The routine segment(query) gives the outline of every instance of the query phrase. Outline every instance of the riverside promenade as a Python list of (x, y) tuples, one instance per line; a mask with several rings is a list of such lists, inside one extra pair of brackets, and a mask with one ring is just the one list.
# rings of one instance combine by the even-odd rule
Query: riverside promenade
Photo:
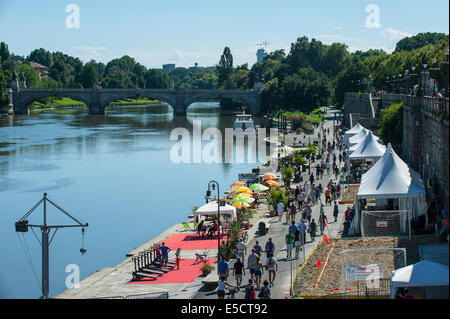
[[(298, 269), (304, 261), (321, 241), (320, 231), (318, 231), (315, 240), (311, 241), (309, 234), (306, 235), (305, 251), (300, 251), (298, 259), (287, 259), (285, 237), (288, 232), (288, 228), (292, 223), (286, 223), (285, 214), (280, 222), (277, 217), (270, 218), (266, 217), (262, 220), (270, 225), (268, 233), (263, 236), (255, 236), (253, 232), (247, 243), (247, 253), (244, 260), (245, 270), (239, 291), (235, 295), (235, 299), (244, 299), (245, 286), (250, 278), (250, 274), (247, 263), (247, 258), (256, 242), (264, 249), (266, 243), (270, 237), (275, 245), (275, 252), (274, 256), (278, 262), (278, 270), (274, 282), (274, 286), (270, 287), (271, 295), (271, 299), (284, 299), (290, 295), (291, 287)], [(344, 217), (344, 212), (349, 205), (339, 205), (339, 211), (337, 222), (334, 222), (333, 213), (333, 206), (324, 206), (324, 212), (328, 219), (328, 230), (331, 238), (341, 238), (342, 236)], [(193, 299), (217, 299), (217, 290), (208, 290), (203, 287), (201, 287)], [(333, 109), (328, 109), (328, 116), (329, 120), (324, 120), (324, 127), (330, 129), (330, 133), (327, 138), (332, 138), (333, 130), (333, 121), (335, 112), (338, 116), (341, 112)], [(325, 172), (322, 179), (315, 180), (316, 186), (320, 183), (324, 187), (332, 177), (333, 182), (338, 182), (332, 173), (329, 175)], [(230, 272), (227, 281), (232, 285), (236, 285), (235, 277), (232, 274), (232, 270), (235, 260), (230, 260), (229, 264)], [(312, 218), (319, 221), (320, 205), (315, 205), (311, 207), (312, 209)], [(268, 272), (264, 270), (261, 281), (268, 280)], [(266, 259), (266, 254), (262, 252), (261, 262), (264, 266)], [(308, 172), (302, 173), (303, 181), (307, 181)], [(300, 213), (296, 213), (296, 226), (300, 221)], [(286, 145), (290, 146), (291, 138), (286, 138)], [(291, 183), (291, 188), (295, 188), (300, 183)], [(323, 194), (320, 201), (325, 204), (325, 199)], [(317, 136), (319, 128), (314, 131), (314, 136)], [(297, 135), (297, 138), (303, 138), (303, 135)], [(228, 292), (225, 298), (230, 297)], [(314, 174), (315, 170), (311, 169)], [(295, 255), (294, 249), (292, 252)]]
[[(132, 257), (160, 242), (165, 241), (175, 236), (186, 236), (190, 234), (180, 223), (171, 227), (147, 242), (127, 254), (128, 258), (116, 266), (103, 268), (81, 281), (78, 288), (70, 288), (55, 296), (56, 299), (122, 298), (129, 296), (140, 298), (152, 297), (155, 293), (166, 293), (170, 299), (217, 299), (216, 290), (206, 290), (203, 283), (205, 279), (210, 280), (216, 275), (217, 263), (214, 263), (215, 271), (204, 278), (200, 273), (200, 264), (193, 266), (196, 253), (202, 254), (206, 253), (206, 258), (212, 262), (216, 262), (217, 254), (217, 244), (208, 249), (186, 249), (181, 252), (182, 263), (179, 270), (174, 270), (183, 276), (183, 274), (196, 276), (191, 280), (177, 280), (156, 282), (130, 283), (134, 269)], [(279, 264), (279, 269), (271, 291), (272, 299), (283, 299), (290, 294), (291, 283), (299, 267), (304, 260), (321, 240), (320, 235), (312, 243), (308, 234), (304, 251), (300, 252), (299, 259), (286, 260), (285, 239), (290, 224), (286, 224), (284, 215), (282, 221), (278, 221), (278, 217), (269, 217), (269, 208), (263, 203), (249, 221), (253, 226), (248, 230), (247, 257), (256, 241), (263, 247), (270, 236), (275, 244), (275, 256)], [(340, 211), (337, 222), (333, 222), (332, 211), (332, 206), (325, 206), (325, 213), (329, 220), (328, 227), (333, 238), (341, 237), (344, 216), (345, 205), (340, 205)], [(330, 128), (330, 134), (328, 138), (332, 137), (334, 112), (340, 112), (330, 109), (328, 113), (330, 120), (324, 120), (324, 128)], [(267, 234), (263, 236), (256, 236), (258, 225), (262, 221), (270, 226)], [(292, 136), (296, 137), (298, 141), (304, 139), (304, 134), (299, 135), (287, 135), (286, 140), (286, 146), (292, 146)], [(317, 222), (319, 215), (319, 206), (315, 204), (312, 208), (312, 216)], [(335, 178), (325, 173), (319, 183), (325, 186), (331, 177)], [(248, 282), (250, 270), (246, 269), (246, 273), (243, 277), (242, 286)], [(175, 259), (175, 251), (178, 247), (172, 245), (169, 260)], [(236, 299), (244, 299), (243, 287), (236, 295)], [(269, 166), (264, 172), (275, 172), (277, 167)], [(235, 281), (234, 276), (229, 276), (228, 281), (234, 285)], [(267, 272), (263, 273), (262, 280), (267, 279)], [(303, 181), (307, 180), (306, 171), (303, 175)], [(296, 148), (288, 148), (287, 153), (288, 154)], [(189, 220), (189, 224), (193, 229), (193, 220)], [(230, 270), (235, 261), (230, 260)], [(317, 135), (319, 128), (315, 130), (313, 137)], [(265, 262), (265, 253), (260, 262)], [(299, 213), (295, 223), (299, 222)], [(247, 268), (247, 261), (245, 257), (245, 267)], [(291, 187), (298, 186), (294, 182)], [(307, 140), (311, 137), (307, 135)]]

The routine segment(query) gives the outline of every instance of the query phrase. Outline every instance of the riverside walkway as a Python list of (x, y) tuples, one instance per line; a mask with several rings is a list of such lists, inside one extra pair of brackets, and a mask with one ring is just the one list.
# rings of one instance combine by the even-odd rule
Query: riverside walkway
[[(282, 221), (278, 221), (278, 217), (265, 218), (264, 221), (270, 224), (269, 231), (266, 235), (257, 237), (252, 233), (247, 244), (247, 253), (245, 257), (245, 274), (243, 277), (240, 290), (235, 295), (235, 299), (244, 299), (245, 286), (250, 278), (250, 274), (247, 264), (247, 258), (257, 240), (260, 246), (264, 248), (268, 238), (271, 238), (275, 245), (275, 257), (278, 262), (278, 270), (274, 282), (274, 286), (270, 288), (272, 299), (285, 299), (290, 293), (292, 282), (298, 269), (302, 263), (319, 243), (323, 240), (319, 230), (315, 239), (313, 242), (308, 233), (306, 237), (305, 250), (300, 252), (298, 259), (287, 259), (285, 239), (290, 223), (286, 223), (284, 215)], [(324, 210), (328, 220), (328, 229), (332, 238), (339, 238), (342, 236), (344, 217), (344, 212), (349, 205), (339, 205), (339, 211), (337, 222), (334, 222), (333, 213), (333, 206), (324, 206)], [(207, 290), (202, 286), (193, 299), (217, 299), (217, 290)], [(333, 135), (333, 124), (334, 114), (340, 114), (340, 110), (328, 109), (329, 120), (324, 120), (324, 127), (330, 129), (330, 133), (327, 137), (329, 140)], [(334, 179), (334, 174), (327, 175), (325, 171), (322, 179), (314, 181), (317, 186), (320, 182), (324, 188), (332, 177), (334, 183), (340, 181)], [(232, 270), (235, 260), (230, 260), (229, 264), (230, 272), (227, 280), (231, 285), (236, 285), (236, 281), (232, 274)], [(320, 205), (311, 206), (312, 210), (312, 218), (318, 221)], [(261, 253), (261, 262), (264, 266), (266, 259), (266, 253)], [(268, 278), (268, 273), (264, 270), (261, 281), (261, 283)], [(299, 223), (301, 214), (296, 213), (296, 225)], [(302, 174), (304, 182), (307, 178), (308, 171)], [(316, 128), (313, 136), (317, 136), (320, 128)], [(291, 188), (296, 187), (300, 183), (291, 183)], [(326, 202), (323, 194), (321, 198), (322, 203)], [(297, 136), (299, 140), (303, 138), (303, 134)], [(289, 139), (287, 139), (287, 146), (289, 146)], [(310, 171), (315, 173), (315, 169)], [(228, 298), (228, 293), (225, 298)]]
[[(209, 277), (217, 276), (214, 272), (206, 277), (200, 275), (200, 264), (196, 267), (192, 265), (195, 260), (195, 253), (206, 253), (208, 259), (215, 262), (217, 254), (216, 244), (207, 249), (190, 249), (182, 250), (181, 257), (184, 262), (176, 272), (184, 276), (189, 270), (192, 280), (180, 280), (139, 283), (130, 283), (134, 266), (131, 256), (136, 255), (140, 252), (150, 248), (155, 244), (175, 237), (190, 235), (181, 224), (177, 224), (127, 254), (128, 258), (114, 267), (102, 268), (79, 283), (79, 288), (70, 288), (54, 297), (64, 299), (119, 298), (133, 296), (145, 298), (154, 294), (167, 293), (169, 299), (217, 299), (216, 290), (207, 291), (202, 282)], [(312, 243), (308, 234), (304, 253), (300, 252), (299, 260), (286, 260), (285, 237), (288, 231), (289, 224), (285, 223), (285, 218), (280, 222), (277, 217), (270, 217), (268, 205), (262, 204), (249, 222), (253, 225), (248, 231), (249, 239), (247, 245), (248, 254), (257, 239), (263, 248), (269, 237), (273, 239), (276, 247), (275, 254), (279, 264), (279, 269), (271, 291), (272, 299), (283, 299), (290, 294), (291, 283), (299, 266), (321, 240), (320, 235)], [(341, 204), (337, 223), (332, 222), (332, 206), (325, 206), (325, 213), (329, 219), (328, 227), (332, 237), (336, 238), (341, 236), (345, 207)], [(259, 221), (263, 221), (270, 226), (267, 234), (263, 236), (255, 236)], [(312, 218), (318, 221), (319, 211), (319, 205), (312, 207)], [(323, 123), (325, 128), (329, 128), (332, 137), (333, 120), (327, 120)], [(302, 135), (296, 135), (298, 141), (303, 139), (303, 145), (311, 137)], [(325, 174), (320, 182), (324, 186), (332, 176)], [(246, 269), (246, 274), (243, 278), (242, 286), (248, 282), (250, 270)], [(175, 259), (174, 252), (179, 247), (171, 246), (172, 250), (169, 254), (169, 259)], [(237, 293), (236, 298), (240, 299), (244, 298), (244, 289)], [(271, 172), (277, 168), (272, 166), (265, 169), (264, 173)], [(292, 146), (292, 139), (286, 137), (286, 146)], [(234, 276), (229, 276), (229, 283), (235, 284)], [(333, 119), (336, 111), (332, 110), (330, 119)], [(264, 272), (262, 279), (267, 279), (267, 272)], [(234, 264), (234, 260), (230, 260), (230, 267)], [(306, 173), (303, 173), (303, 180), (306, 180)], [(265, 263), (265, 253), (261, 261)], [(299, 222), (299, 213), (295, 223)], [(247, 268), (247, 258), (245, 258), (245, 265)], [(313, 135), (317, 136), (318, 128)], [(288, 153), (296, 149), (290, 148)], [(291, 187), (299, 185), (294, 183)], [(193, 226), (192, 219), (189, 224)]]

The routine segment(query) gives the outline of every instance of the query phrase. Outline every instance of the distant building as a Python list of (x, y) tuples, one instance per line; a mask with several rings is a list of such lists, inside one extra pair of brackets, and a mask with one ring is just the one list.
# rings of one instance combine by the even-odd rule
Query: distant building
[(34, 68), (38, 74), (40, 78), (42, 78), (48, 76), (49, 72), (48, 73), (49, 68), (48, 67), (32, 61), (28, 63), (30, 64), (30, 66)]
[(163, 64), (163, 69), (164, 71), (168, 71), (169, 72), (174, 70), (175, 68), (175, 64)]
[(257, 61), (258, 63), (262, 62), (264, 57), (268, 55), (267, 54), (263, 48), (259, 48), (261, 49), (258, 49), (256, 54), (257, 56)]

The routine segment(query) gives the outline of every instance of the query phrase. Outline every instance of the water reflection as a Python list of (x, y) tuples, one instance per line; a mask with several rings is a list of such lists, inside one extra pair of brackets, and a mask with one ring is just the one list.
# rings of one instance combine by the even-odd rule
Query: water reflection
[[(30, 286), (30, 282), (35, 281), (24, 257), (14, 229), (14, 222), (28, 211), (46, 192), (72, 214), (88, 222), (87, 243), (88, 252), (84, 257), (79, 256), (79, 232), (67, 231), (57, 235), (51, 251), (51, 297), (65, 289), (65, 267), (73, 262), (80, 266), (82, 279), (104, 267), (111, 267), (123, 261), (125, 254), (174, 224), (185, 221), (194, 205), (199, 206), (203, 204), (207, 183), (212, 179), (219, 180), (222, 192), (237, 179), (239, 173), (249, 173), (257, 164), (250, 163), (216, 164), (174, 164), (170, 162), (170, 149), (175, 142), (169, 140), (170, 132), (176, 128), (182, 127), (192, 132), (194, 120), (201, 120), (203, 130), (209, 127), (218, 127), (225, 138), (224, 130), (233, 126), (234, 116), (221, 115), (218, 104), (205, 103), (190, 106), (187, 116), (173, 116), (170, 110), (146, 108), (109, 108), (105, 116), (90, 116), (84, 111), (76, 112), (32, 114), (28, 116), (18, 115), (0, 118), (0, 237), (2, 241), (0, 248), (0, 298), (39, 298), (39, 287)], [(29, 243), (31, 256), (35, 265), (40, 265), (40, 246)]]

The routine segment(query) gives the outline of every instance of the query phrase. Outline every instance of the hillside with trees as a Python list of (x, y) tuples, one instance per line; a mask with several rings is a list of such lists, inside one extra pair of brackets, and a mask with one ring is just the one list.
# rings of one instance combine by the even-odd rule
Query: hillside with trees
[[(440, 33), (420, 33), (415, 36), (402, 39), (397, 43), (396, 50), (391, 54), (375, 49), (364, 51), (349, 52), (348, 47), (342, 43), (324, 44), (318, 40), (301, 37), (291, 44), (290, 51), (278, 50), (268, 53), (260, 63), (255, 63), (250, 69), (248, 64), (234, 65), (232, 51), (229, 47), (225, 47), (216, 66), (201, 68), (194, 67), (188, 68), (178, 67), (169, 72), (161, 69), (147, 68), (128, 55), (111, 60), (106, 64), (92, 60), (84, 64), (79, 58), (68, 56), (61, 52), (50, 52), (42, 48), (34, 50), (26, 57), (17, 56), (10, 52), (6, 43), (0, 43), (0, 103), (7, 103), (7, 97), (4, 92), (10, 85), (14, 70), (25, 75), (28, 88), (91, 88), (98, 85), (104, 88), (146, 88), (163, 89), (172, 87), (176, 89), (253, 89), (257, 84), (262, 88), (260, 92), (263, 112), (269, 114), (283, 111), (309, 113), (321, 105), (332, 104), (343, 107), (345, 91), (370, 91), (387, 89), (387, 77), (392, 78), (416, 67), (419, 72), (424, 55), (430, 66), (442, 68), (439, 72), (432, 74), (441, 87), (448, 87), (448, 68), (443, 68), (441, 63), (447, 58), (445, 53), (449, 46), (448, 35)], [(31, 67), (30, 62), (36, 62), (48, 67), (48, 75), (40, 78), (35, 70)], [(223, 100), (222, 105), (235, 109), (243, 106), (240, 101)]]

